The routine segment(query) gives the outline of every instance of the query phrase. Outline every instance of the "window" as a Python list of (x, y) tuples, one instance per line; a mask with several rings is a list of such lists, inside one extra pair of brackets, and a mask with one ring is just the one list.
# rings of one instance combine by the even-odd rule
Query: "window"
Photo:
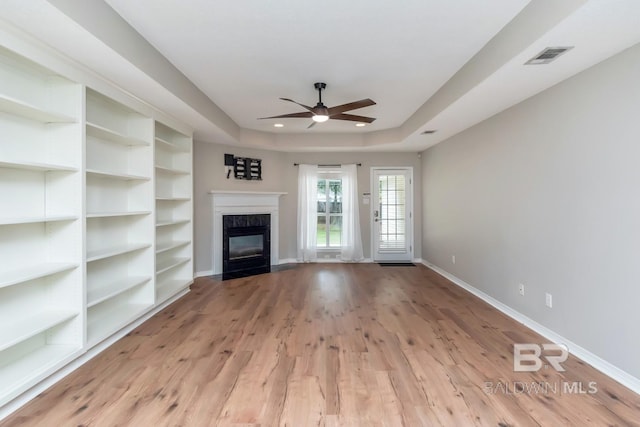
[(342, 179), (330, 178), (318, 176), (317, 193), (317, 248), (341, 248), (341, 239), (343, 218), (342, 199)]
[(331, 171), (321, 170), (318, 165), (300, 164), (298, 177), (297, 258), (300, 262), (316, 262), (318, 250), (337, 252), (341, 261), (352, 262), (358, 262), (363, 260), (362, 242), (360, 232), (357, 190), (357, 168), (355, 164), (343, 165)]

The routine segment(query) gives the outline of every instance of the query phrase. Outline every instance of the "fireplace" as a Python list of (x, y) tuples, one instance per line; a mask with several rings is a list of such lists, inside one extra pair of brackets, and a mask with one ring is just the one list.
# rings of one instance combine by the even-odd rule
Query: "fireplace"
[(201, 272), (201, 275), (223, 275), (223, 239), (223, 216), (268, 214), (270, 218), (270, 245), (269, 249), (270, 257), (269, 265), (278, 265), (280, 260), (279, 255), (279, 198), (287, 193), (276, 192), (236, 191), (216, 190), (211, 190), (212, 202), (212, 238), (211, 242), (212, 254), (212, 270), (208, 272)]
[(270, 272), (271, 258), (270, 250), (271, 246), (270, 229), (271, 221), (270, 214), (245, 214), (241, 215), (223, 215), (222, 219), (223, 231), (223, 267), (222, 272), (224, 280)]

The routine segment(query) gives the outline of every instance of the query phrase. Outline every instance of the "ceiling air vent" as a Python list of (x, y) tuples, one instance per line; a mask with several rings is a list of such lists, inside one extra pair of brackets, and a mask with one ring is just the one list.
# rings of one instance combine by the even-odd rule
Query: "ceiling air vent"
[(421, 135), (425, 135), (432, 134), (436, 132), (436, 130), (426, 130), (422, 132)]
[(548, 47), (525, 63), (525, 65), (534, 65), (547, 64), (553, 61), (563, 54), (572, 49), (573, 45), (569, 47)]

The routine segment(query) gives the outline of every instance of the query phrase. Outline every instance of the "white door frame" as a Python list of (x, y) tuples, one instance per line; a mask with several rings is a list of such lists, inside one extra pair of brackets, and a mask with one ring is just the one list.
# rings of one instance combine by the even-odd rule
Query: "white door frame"
[(370, 207), (369, 211), (370, 237), (370, 250), (372, 262), (376, 262), (375, 237), (377, 230), (374, 219), (374, 212), (375, 208), (374, 201), (374, 191), (378, 191), (377, 183), (374, 180), (375, 172), (384, 170), (395, 171), (408, 171), (410, 181), (408, 185), (409, 191), (407, 191), (407, 206), (408, 216), (406, 224), (407, 227), (406, 232), (408, 239), (409, 246), (408, 261), (413, 263), (414, 259), (414, 217), (413, 213), (414, 199), (414, 188), (413, 184), (414, 178), (413, 171), (413, 167), (408, 166), (404, 166), (397, 167), (390, 166), (386, 167), (370, 167)]

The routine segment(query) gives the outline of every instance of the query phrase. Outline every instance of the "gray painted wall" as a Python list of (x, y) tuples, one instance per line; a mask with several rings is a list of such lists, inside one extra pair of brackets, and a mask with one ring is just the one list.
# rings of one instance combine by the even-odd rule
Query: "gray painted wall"
[[(640, 309), (640, 200), (638, 187), (640, 183), (640, 44), (424, 152), (422, 159), (423, 198), (423, 258), (633, 375), (640, 378)], [(553, 309), (545, 307), (545, 291), (553, 294)], [(525, 283), (525, 297), (518, 294), (518, 283)]]
[[(234, 147), (198, 141), (194, 142), (194, 182), (195, 268), (196, 272), (203, 272), (212, 270), (212, 256), (211, 247), (212, 235), (211, 196), (208, 191), (213, 190), (264, 191), (280, 191), (289, 193), (280, 199), (279, 255), (281, 259), (296, 259), (297, 185), (298, 168), (292, 163), (326, 164), (345, 163), (362, 163), (358, 175), (358, 183), (360, 199), (360, 215), (365, 259), (371, 257), (370, 242), (370, 205), (362, 205), (362, 193), (370, 191), (370, 168), (374, 166), (410, 166), (414, 168), (414, 210), (415, 244), (414, 257), (421, 258), (421, 206), (420, 202), (421, 186), (421, 161), (416, 153), (287, 153)], [(263, 169), (263, 181), (226, 180), (223, 157), (225, 153), (262, 159)]]

